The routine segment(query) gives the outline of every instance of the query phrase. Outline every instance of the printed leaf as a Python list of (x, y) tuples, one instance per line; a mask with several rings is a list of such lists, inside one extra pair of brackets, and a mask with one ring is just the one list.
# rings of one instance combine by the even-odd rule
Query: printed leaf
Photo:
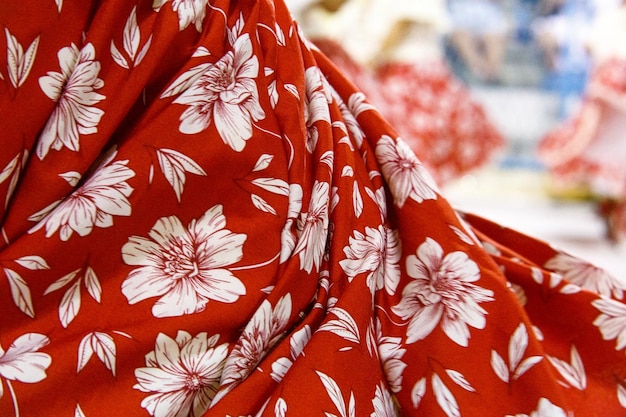
[(311, 338), (311, 329), (309, 325), (305, 325), (303, 328), (295, 332), (290, 339), (290, 352), (293, 359), (296, 359), (303, 351), (305, 347)]
[(516, 370), (513, 377), (514, 380), (519, 378), (533, 366), (540, 362), (543, 358), (542, 356), (531, 356), (522, 361), (522, 362)]
[(113, 40), (111, 42), (110, 48), (110, 52), (113, 59), (117, 64), (126, 69), (129, 69), (130, 67), (126, 59), (125, 58), (118, 49), (115, 44)]
[(50, 268), (44, 259), (39, 256), (26, 256), (19, 258), (14, 261), (23, 267), (31, 270), (46, 270)]
[(253, 205), (258, 209), (264, 212), (270, 213), (274, 215), (278, 215), (275, 209), (267, 203), (264, 199), (259, 196), (255, 194), (251, 194), (251, 197)]
[(463, 231), (457, 227), (455, 226), (450, 225), (450, 227), (461, 240), (465, 243), (470, 245), (474, 245), (475, 244), (473, 240)]
[(203, 57), (210, 56), (211, 54), (209, 50), (205, 47), (203, 46), (201, 46), (197, 48), (192, 55), (192, 57)]
[(319, 371), (316, 371), (330, 398), (333, 403), (336, 407), (342, 417), (347, 417), (346, 412), (346, 407), (341, 390), (337, 383), (329, 376)]
[(164, 175), (174, 190), (178, 201), (180, 202), (186, 180), (185, 172), (192, 173), (198, 175), (206, 176), (206, 173), (197, 163), (187, 156), (179, 152), (169, 149), (160, 149), (156, 151), (161, 169)]
[(145, 44), (139, 52), (135, 60), (135, 66), (139, 65), (143, 60), (149, 49), (151, 45), (152, 39), (152, 35), (150, 35), (150, 36)]
[(79, 278), (65, 293), (59, 306), (59, 318), (63, 327), (66, 328), (74, 320), (80, 309), (81, 302), (80, 285), (81, 281)]
[(300, 98), (299, 93), (296, 86), (292, 84), (284, 84), (284, 88), (299, 100)]
[[(61, 12), (63, 5), (63, 0), (55, 0), (56, 6), (57, 4), (58, 12), (58, 13), (62, 13)], [(77, 408), (79, 408), (78, 406)]]
[(289, 194), (289, 184), (283, 180), (272, 178), (259, 178), (250, 181), (255, 185), (268, 191), (279, 195), (288, 196)]
[(114, 340), (110, 335), (100, 332), (93, 332), (90, 340), (92, 348), (96, 355), (106, 367), (108, 369), (112, 372), (113, 376), (116, 376), (116, 346)]
[(334, 308), (330, 311), (337, 316), (340, 320), (331, 320), (319, 327), (319, 331), (328, 331), (341, 337), (350, 342), (359, 343), (360, 341), (359, 329), (357, 324), (350, 314), (345, 310), (341, 308)]
[(578, 293), (581, 291), (581, 287), (571, 284), (566, 284), (559, 291), (561, 294), (570, 295)]
[(161, 94), (160, 98), (164, 98), (174, 96), (179, 94), (187, 89), (206, 71), (212, 66), (208, 63), (204, 63), (190, 69), (182, 74), (170, 85), (166, 91)]
[(44, 295), (47, 295), (64, 287), (70, 283), (76, 276), (80, 270), (80, 268), (62, 277), (56, 281), (52, 284), (45, 290)]
[(334, 163), (334, 153), (331, 151), (326, 151), (322, 156), (320, 159), (320, 162), (323, 163), (327, 164), (330, 168), (332, 168)]
[(87, 269), (84, 277), (85, 281), (85, 285), (89, 294), (90, 294), (93, 299), (99, 303), (101, 302), (101, 298), (102, 290), (101, 285), (95, 273), (91, 267), (87, 267)]
[(543, 274), (541, 270), (535, 267), (532, 267), (531, 270), (531, 274), (534, 281), (538, 284), (542, 284), (544, 279)]
[(494, 350), (492, 350), (491, 359), (491, 364), (492, 368), (496, 374), (503, 382), (508, 383), (509, 381), (509, 370), (506, 364), (501, 356)]
[(470, 392), (476, 392), (475, 390), (462, 374), (454, 370), (445, 370), (448, 375), (452, 380), (454, 382), (462, 388)]
[(286, 415), (287, 409), (287, 405), (284, 399), (280, 398), (279, 398), (276, 403), (274, 411), (275, 413), (275, 417), (285, 417)]
[(357, 117), (361, 112), (369, 110), (375, 110), (374, 106), (367, 102), (366, 96), (361, 92), (356, 92), (351, 95), (348, 101), (348, 106), (351, 112)]
[(23, 313), (32, 318), (36, 317), (35, 316), (30, 289), (27, 284), (20, 275), (11, 269), (5, 268), (4, 271), (7, 277), (9, 284), (12, 297), (15, 304)]
[(353, 193), (353, 205), (354, 211), (356, 218), (360, 218), (361, 215), (363, 211), (364, 206), (362, 197), (358, 187), (358, 182), (356, 181), (354, 182)]
[[(86, 417), (86, 416), (82, 410), (79, 404), (77, 404), (76, 407), (75, 412), (75, 416), (73, 417)], [(61, 0), (56, 0), (59, 1), (63, 1)]]
[(352, 167), (348, 165), (346, 165), (342, 170), (342, 172), (341, 176), (344, 177), (353, 177), (354, 175), (354, 171)]
[(252, 171), (257, 172), (265, 169), (269, 166), (272, 161), (274, 157), (274, 155), (266, 154), (262, 154), (259, 158), (256, 163), (255, 166)]
[(48, 214), (54, 210), (54, 208), (63, 200), (57, 200), (44, 208), (28, 217), (28, 221), (38, 222), (45, 218)]
[(411, 400), (414, 408), (418, 408), (421, 402), (421, 401), (425, 394), (426, 388), (426, 378), (421, 378), (414, 386), (411, 392)]
[(133, 62), (139, 46), (140, 38), (140, 32), (139, 28), (137, 24), (136, 13), (136, 5), (132, 10), (127, 20), (124, 28), (123, 41), (123, 45), (124, 49)]
[(275, 80), (268, 84), (268, 92), (270, 100), (271, 107), (274, 109), (278, 103), (279, 97), (277, 89), (277, 84), (276, 80)]
[(522, 322), (516, 329), (510, 340), (509, 345), (509, 365), (511, 371), (516, 370), (520, 362), (523, 357), (528, 345), (528, 334), (525, 325)]
[(4, 182), (14, 171), (18, 165), (20, 157), (20, 156), (19, 152), (9, 163), (0, 173), (0, 184)]
[(434, 374), (432, 378), (432, 384), (434, 393), (437, 401), (439, 405), (444, 412), (448, 417), (459, 417), (461, 416), (457, 402), (452, 393), (445, 385), (441, 379), (437, 374)]
[(31, 70), (34, 62), (39, 41), (39, 36), (36, 37), (28, 48), (24, 54), (22, 46), (6, 27), (5, 32), (7, 43), (7, 55), (8, 73), (10, 81), (14, 88), (18, 88), (23, 85)]
[(587, 381), (586, 380), (586, 374), (582, 360), (575, 346), (572, 346), (571, 351), (571, 359), (572, 363), (571, 365), (565, 361), (552, 356), (547, 356), (549, 361), (554, 367), (569, 384), (575, 388), (582, 391), (586, 388)]
[(621, 384), (618, 384), (617, 390), (617, 394), (620, 405), (624, 408), (626, 408), (626, 387)]
[(73, 171), (62, 173), (58, 175), (65, 180), (73, 187), (77, 186), (80, 181), (82, 176), (79, 172)]
[(93, 354), (93, 350), (91, 342), (92, 336), (93, 338), (93, 333), (91, 333), (84, 337), (81, 341), (79, 345), (78, 351), (77, 372), (78, 374), (84, 368), (91, 358)]

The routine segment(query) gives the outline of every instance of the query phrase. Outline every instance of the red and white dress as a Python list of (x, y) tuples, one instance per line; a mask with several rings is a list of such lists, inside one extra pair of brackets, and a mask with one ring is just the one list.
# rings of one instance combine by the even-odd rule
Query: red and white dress
[(321, 54), (308, 48), (282, 1), (134, 1), (44, 0), (36, 2), (5, 2), (0, 9), (5, 36), (0, 41), (0, 297), (0, 415), (50, 417), (355, 416), (617, 416), (626, 413), (626, 333), (624, 285), (605, 272), (531, 238), (452, 209), (414, 153), (359, 90)]

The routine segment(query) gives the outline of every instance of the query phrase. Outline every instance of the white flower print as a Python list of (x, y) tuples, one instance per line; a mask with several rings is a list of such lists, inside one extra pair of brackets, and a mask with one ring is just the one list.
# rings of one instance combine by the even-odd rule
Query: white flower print
[(311, 194), (308, 212), (301, 213), (297, 221), (297, 229), (300, 233), (298, 242), (293, 252), (300, 255), (301, 268), (310, 273), (314, 265), (318, 272), (326, 248), (329, 218), (330, 188), (328, 183), (316, 181)]
[(222, 205), (216, 205), (206, 211), (200, 219), (192, 220), (186, 229), (176, 216), (164, 217), (158, 220), (149, 233), (150, 239), (138, 236), (132, 236), (122, 249), (122, 258), (127, 265), (140, 266), (129, 273), (122, 285), (122, 291), (131, 305), (153, 297), (161, 297), (153, 306), (152, 311), (155, 317), (169, 317), (195, 313), (203, 311), (209, 299), (226, 303), (234, 303), (247, 292), (244, 284), (225, 267), (241, 260), (243, 256), (242, 247), (247, 236), (243, 234), (236, 234), (225, 228), (226, 219), (222, 212)]
[(398, 415), (395, 410), (394, 402), (389, 392), (383, 384), (381, 384), (376, 386), (375, 398), (372, 400), (372, 404), (374, 407), (374, 412), (370, 413), (370, 417), (395, 417)]
[(330, 115), (328, 105), (332, 101), (332, 97), (326, 92), (322, 74), (318, 67), (308, 67), (305, 73), (306, 97), (304, 109), (305, 123), (307, 127), (307, 151), (312, 152), (316, 148), (319, 135), (315, 122), (324, 121), (330, 124)]
[[(51, 209), (50, 205), (41, 211), (30, 216), (29, 220), (43, 219), (29, 233), (33, 233), (45, 226), (47, 238), (59, 231), (61, 241), (67, 241), (74, 232), (83, 237), (89, 235), (94, 227), (105, 228), (113, 226), (113, 216), (131, 216), (131, 204), (128, 200), (134, 189), (126, 182), (135, 176), (135, 172), (127, 166), (128, 160), (108, 162), (116, 156), (114, 152), (92, 175), (85, 183), (68, 196), (64, 201), (53, 203), (54, 209), (48, 214)], [(41, 214), (47, 214), (44, 218)]]
[(154, 350), (146, 355), (146, 367), (135, 369), (135, 376), (138, 383), (133, 387), (139, 391), (152, 394), (142, 400), (141, 405), (150, 415), (160, 417), (200, 417), (209, 407), (218, 389), (220, 379), (228, 350), (228, 343), (218, 345), (219, 335), (215, 335), (209, 338), (206, 333), (200, 333), (194, 337), (184, 331), (179, 331), (175, 340), (161, 333), (157, 337)]
[(411, 254), (406, 261), (407, 273), (414, 280), (405, 286), (400, 303), (392, 308), (393, 312), (405, 320), (409, 320), (406, 343), (413, 343), (427, 337), (439, 323), (447, 336), (459, 345), (466, 347), (470, 337), (468, 325), (477, 329), (483, 329), (486, 324), (486, 311), (478, 304), (494, 300), (492, 291), (472, 284), (480, 279), (480, 271), (476, 263), (465, 253), (457, 251), (445, 255), (441, 246), (430, 237), (417, 249), (417, 256)]
[[(187, 28), (191, 24), (193, 24), (198, 32), (202, 31), (203, 22), (206, 16), (206, 11), (208, 0), (172, 0), (172, 10), (178, 14), (179, 24), (179, 30), (181, 31)], [(153, 0), (153, 9), (159, 11), (160, 9), (168, 0)]]
[(354, 237), (350, 237), (349, 241), (350, 245), (343, 248), (347, 259), (341, 260), (340, 264), (350, 281), (359, 274), (369, 272), (367, 279), (367, 284), (372, 293), (383, 288), (390, 295), (394, 295), (400, 280), (400, 241), (397, 232), (381, 225), (377, 228), (366, 227), (365, 235), (354, 230)]
[[(13, 400), (16, 410), (17, 408), (17, 400), (10, 381), (17, 381), (25, 383), (36, 383), (42, 381), (47, 377), (46, 372), (52, 361), (50, 355), (38, 351), (42, 348), (49, 344), (49, 340), (46, 336), (36, 333), (28, 333), (17, 338), (6, 351), (0, 346), (0, 377), (5, 379)], [(1, 379), (0, 382), (0, 399), (3, 395), (3, 387)]]
[(583, 288), (593, 291), (605, 297), (613, 297), (619, 299), (623, 299), (626, 286), (604, 269), (595, 266), (583, 260), (564, 253), (560, 253), (555, 256), (546, 262), (545, 267), (555, 272), (560, 274), (568, 281)]
[(223, 141), (238, 153), (243, 150), (247, 140), (252, 137), (252, 121), (258, 121), (265, 118), (265, 114), (260, 104), (255, 79), (258, 75), (259, 65), (257, 57), (253, 54), (252, 45), (248, 34), (244, 34), (236, 40), (232, 51), (227, 52), (218, 62), (208, 67), (206, 71), (191, 84), (188, 89), (175, 99), (174, 103), (183, 104), (189, 106), (180, 117), (181, 122), (178, 130), (185, 134), (194, 134), (203, 131), (214, 121), (217, 130)]
[(525, 414), (517, 414), (514, 416), (505, 416), (508, 417), (567, 417), (568, 415), (563, 409), (553, 404), (546, 398), (541, 398), (538, 404), (538, 408), (529, 415)]
[(291, 294), (281, 297), (273, 310), (270, 301), (265, 299), (244, 330), (236, 346), (227, 358), (221, 384), (227, 388), (218, 394), (218, 399), (248, 376), (256, 367), (267, 353), (279, 340), (282, 336), (292, 312)]
[(426, 200), (433, 200), (437, 199), (437, 187), (434, 181), (426, 169), (418, 159), (408, 145), (400, 139), (395, 141), (387, 135), (383, 135), (378, 142), (376, 148), (376, 155), (381, 165), (382, 172), (390, 186), (395, 202), (399, 208), (403, 206), (408, 198), (410, 198), (420, 203)]
[(38, 157), (43, 160), (51, 149), (59, 150), (65, 147), (73, 151), (80, 150), (79, 135), (93, 134), (97, 132), (97, 127), (105, 111), (94, 106), (106, 97), (94, 91), (104, 87), (103, 79), (98, 78), (100, 70), (100, 63), (95, 60), (95, 48), (90, 42), (79, 51), (76, 45), (61, 48), (58, 53), (58, 58), (61, 72), (50, 72), (39, 78), (39, 83), (42, 90), (48, 97), (57, 103), (44, 128), (39, 138), (36, 152)]
[(400, 359), (406, 354), (406, 349), (402, 347), (401, 339), (397, 337), (383, 336), (381, 326), (379, 321), (377, 321), (376, 332), (377, 330), (377, 342), (378, 352), (387, 381), (389, 388), (394, 393), (399, 393), (402, 389), (403, 371), (408, 365)]
[(610, 299), (599, 299), (592, 302), (592, 305), (598, 309), (602, 313), (594, 320), (593, 324), (598, 327), (603, 336), (604, 340), (610, 340), (617, 339), (616, 346), (616, 350), (623, 350), (626, 346), (626, 304)]

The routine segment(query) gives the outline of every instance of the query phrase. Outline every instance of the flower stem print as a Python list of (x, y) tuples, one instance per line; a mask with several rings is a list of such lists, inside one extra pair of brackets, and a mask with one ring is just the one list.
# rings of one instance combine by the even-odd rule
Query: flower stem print
[(113, 59), (117, 64), (126, 69), (134, 68), (136, 66), (140, 64), (150, 47), (152, 39), (152, 34), (148, 39), (140, 51), (139, 49), (141, 34), (137, 23), (136, 8), (138, 7), (134, 6), (125, 24), (123, 35), (123, 49), (127, 56), (126, 58), (116, 46), (114, 40), (111, 40), (110, 51)]
[(53, 360), (48, 354), (38, 351), (42, 348), (49, 344), (49, 339), (44, 335), (36, 333), (27, 333), (17, 338), (6, 351), (0, 346), (0, 400), (3, 396), (3, 389), (2, 382), (6, 383), (12, 399), (15, 413), (15, 417), (20, 417), (18, 402), (16, 394), (13, 388), (11, 381), (17, 381), (30, 384), (39, 382), (47, 378), (46, 371)]

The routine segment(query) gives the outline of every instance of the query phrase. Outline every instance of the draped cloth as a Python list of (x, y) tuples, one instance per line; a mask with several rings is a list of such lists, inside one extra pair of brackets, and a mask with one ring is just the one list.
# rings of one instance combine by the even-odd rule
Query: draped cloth
[(0, 127), (1, 266), (0, 295), (0, 415), (5, 416), (420, 416), (614, 416), (626, 413), (626, 311), (622, 284), (601, 270), (531, 238), (451, 208), (419, 160), (359, 90), (302, 37), (282, 1), (129, 1), (48, 0), (1, 3), (0, 16), (5, 36), (0, 42)]

